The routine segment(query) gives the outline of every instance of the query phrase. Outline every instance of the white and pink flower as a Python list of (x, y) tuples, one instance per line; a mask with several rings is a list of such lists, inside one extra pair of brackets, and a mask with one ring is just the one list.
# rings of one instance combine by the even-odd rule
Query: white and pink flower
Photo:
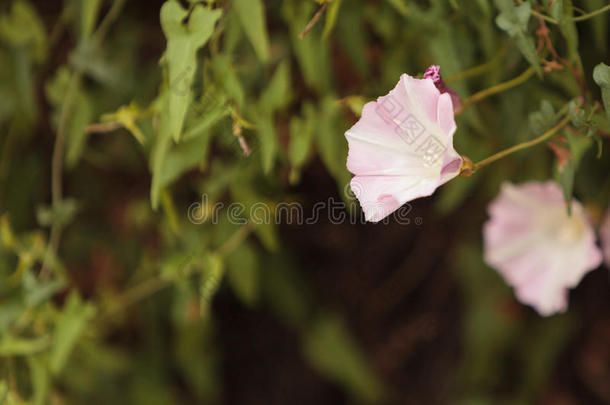
[(516, 296), (522, 303), (532, 306), (542, 315), (546, 316), (567, 310), (569, 289), (577, 286), (586, 273), (598, 267), (602, 259), (601, 253), (595, 242), (594, 230), (578, 201), (573, 200), (571, 217), (567, 213), (561, 188), (555, 182), (529, 182), (518, 186), (507, 183), (503, 184), (499, 195), (488, 207), (490, 218), (484, 226), (485, 260), (491, 267), (495, 268), (514, 289)]
[(438, 187), (459, 174), (462, 160), (453, 147), (453, 137), (456, 127), (451, 94), (440, 92), (432, 78), (416, 79), (403, 73), (395, 88), (386, 95), (364, 105), (360, 120), (345, 133), (349, 146), (347, 169), (355, 175), (350, 184), (361, 205), (367, 221), (377, 222), (389, 215), (407, 202), (422, 197), (431, 195)]

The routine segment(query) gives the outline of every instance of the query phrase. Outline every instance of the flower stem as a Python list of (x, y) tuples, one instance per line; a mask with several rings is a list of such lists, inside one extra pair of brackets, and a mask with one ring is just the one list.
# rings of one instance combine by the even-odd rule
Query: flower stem
[[(74, 70), (71, 74), (68, 90), (62, 104), (62, 109), (52, 156), (51, 180), (52, 207), (56, 210), (63, 199), (63, 166), (65, 143), (65, 138), (68, 127), (75, 96), (84, 73), (82, 67)], [(49, 277), (51, 272), (50, 265), (51, 261), (55, 261), (62, 233), (62, 226), (56, 223), (52, 225), (48, 245), (44, 256), (39, 275), (39, 279), (45, 279)], [(101, 44), (111, 25), (118, 17), (123, 6), (126, 0), (114, 0), (113, 4), (100, 24), (92, 36), (98, 46)]]
[(492, 69), (500, 62), (501, 58), (506, 51), (506, 47), (503, 47), (492, 59), (482, 64), (473, 67), (461, 72), (451, 75), (444, 79), (445, 84), (451, 84), (449, 83), (460, 81), (467, 78), (480, 75)]
[[(76, 91), (81, 80), (82, 72), (79, 71), (72, 73), (65, 99), (62, 105), (62, 109), (52, 156), (51, 183), (52, 205), (57, 210), (62, 201), (62, 180), (65, 138)], [(62, 227), (59, 223), (54, 223), (51, 229), (48, 246), (44, 257), (39, 275), (40, 279), (45, 279), (50, 275), (51, 265), (51, 261), (55, 260), (62, 232)]]
[(481, 91), (474, 94), (470, 97), (463, 101), (460, 109), (457, 113), (463, 111), (466, 107), (483, 99), (487, 97), (504, 91), (523, 83), (529, 79), (535, 72), (534, 68), (530, 67), (520, 75), (510, 80), (491, 87), (487, 89)]
[[(169, 280), (164, 279), (159, 275), (155, 275), (123, 293), (112, 300), (112, 305), (103, 312), (100, 319), (106, 319), (117, 313), (122, 312), (129, 307), (174, 284)], [(239, 247), (254, 230), (254, 227), (248, 224), (241, 227), (235, 232), (219, 247), (214, 252), (221, 257), (225, 257)]]
[(479, 169), (512, 153), (525, 149), (543, 142), (552, 137), (570, 121), (570, 116), (566, 115), (558, 124), (540, 136), (532, 140), (521, 143), (509, 148), (492, 155), (474, 164), (472, 168), (472, 173)]
[[(575, 17), (571, 18), (572, 21), (578, 22), (587, 20), (603, 13), (610, 10), (610, 4), (597, 10)], [(542, 18), (546, 21), (552, 24), (559, 24), (559, 21), (549, 16), (543, 14), (535, 10), (532, 10), (531, 13), (536, 16)]]
[(610, 4), (608, 5), (603, 7), (599, 9), (589, 13), (576, 17), (573, 18), (573, 21), (583, 21), (596, 16), (610, 10)]

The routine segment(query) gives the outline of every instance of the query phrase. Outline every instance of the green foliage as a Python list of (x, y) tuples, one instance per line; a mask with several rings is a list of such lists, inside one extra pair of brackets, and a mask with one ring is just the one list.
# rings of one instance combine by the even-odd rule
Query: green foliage
[(529, 127), (531, 131), (534, 136), (540, 135), (550, 129), (555, 125), (556, 121), (556, 114), (555, 110), (550, 102), (544, 99), (541, 103), (541, 107), (539, 111), (536, 111), (530, 114), (529, 119)]
[(53, 337), (54, 344), (49, 355), (49, 364), (50, 370), (53, 374), (57, 374), (63, 370), (70, 354), (81, 337), (95, 313), (94, 307), (90, 304), (84, 304), (75, 291), (69, 296), (61, 314), (58, 317)]
[(580, 65), (580, 58), (578, 48), (578, 33), (575, 22), (573, 19), (573, 7), (572, 0), (557, 0), (547, 4), (549, 7), (551, 16), (557, 20), (561, 31), (567, 42), (568, 56), (571, 61)]
[(496, 0), (496, 5), (501, 12), (496, 19), (496, 24), (502, 29), (508, 33), (510, 37), (514, 39), (517, 46), (523, 55), (536, 70), (539, 75), (542, 74), (539, 60), (533, 38), (528, 32), (528, 25), (531, 14), (531, 3), (525, 2), (518, 6), (515, 6), (513, 0)]
[(102, 4), (102, 0), (83, 0), (80, 5), (80, 16), (81, 14), (80, 23), (80, 34), (82, 38), (86, 38), (90, 37), (94, 30), (96, 21), (98, 19)]
[[(59, 127), (61, 118), (65, 108), (70, 108), (68, 121), (66, 160), (68, 167), (74, 167), (78, 162), (82, 154), (88, 135), (85, 127), (94, 120), (94, 108), (88, 95), (79, 87), (74, 88), (71, 75), (67, 68), (63, 67), (56, 72), (55, 76), (46, 83), (45, 88), (46, 97), (54, 108), (53, 124), (56, 131)], [(72, 101), (69, 107), (66, 107), (67, 93), (72, 93)]]
[[(174, 167), (171, 162), (166, 164), (172, 145), (172, 139), (177, 142), (181, 136), (188, 108), (193, 98), (193, 93), (191, 88), (197, 67), (196, 53), (208, 41), (212, 34), (214, 27), (222, 12), (218, 10), (209, 10), (200, 5), (195, 6), (190, 14), (175, 1), (168, 1), (162, 6), (160, 18), (164, 33), (167, 39), (167, 48), (164, 56), (167, 66), (167, 89), (161, 96), (161, 112), (159, 120), (159, 132), (155, 140), (152, 153), (152, 167), (153, 177), (151, 194), (152, 204), (156, 208), (160, 192), (167, 183), (167, 178), (172, 178), (183, 169)], [(171, 170), (170, 175), (166, 174), (167, 170)], [(184, 22), (188, 14), (188, 22)]]
[(0, 39), (9, 44), (15, 47), (26, 47), (30, 49), (30, 55), (35, 62), (41, 62), (46, 58), (47, 50), (47, 39), (46, 30), (42, 21), (35, 9), (28, 1), (23, 0), (13, 2), (10, 14), (0, 16)]
[[(436, 380), (459, 404), (534, 403), (543, 396), (574, 333), (578, 311), (544, 320), (517, 304), (503, 280), (483, 263), (480, 234), (486, 206), (502, 182), (554, 178), (563, 187), (566, 202), (578, 197), (592, 213), (608, 207), (608, 152), (602, 148), (610, 129), (610, 67), (600, 62), (607, 59), (607, 14), (582, 20), (578, 7), (590, 12), (607, 5), (601, 0), (543, 2), (520, 0), (435, 1), (297, 0), (167, 0), (158, 11), (143, 1), (74, 0), (42, 2), (10, 0), (0, 8), (0, 403), (18, 404), (75, 403), (222, 403), (233, 386), (226, 386), (238, 348), (256, 351), (256, 360), (271, 364), (276, 358), (258, 350), (259, 335), (276, 345), (265, 329), (283, 331), (292, 366), (317, 384), (330, 385), (333, 399), (341, 393), (351, 403), (404, 403), (398, 372), (386, 370), (378, 353), (385, 340), (375, 342), (367, 326), (396, 322), (399, 326), (417, 310), (434, 319), (443, 335), (448, 323), (457, 323), (451, 339), (460, 352), (450, 357), (452, 384)], [(348, 224), (278, 225), (274, 220), (282, 203), (327, 201), (329, 197), (350, 198), (343, 192), (351, 177), (346, 168), (347, 145), (343, 133), (357, 120), (365, 103), (389, 91), (402, 73), (421, 75), (430, 64), (439, 64), (446, 83), (464, 100), (533, 70), (539, 74), (467, 106), (456, 118), (455, 150), (477, 162), (507, 147), (536, 139), (562, 122), (566, 123), (553, 137), (484, 168), (467, 179), (455, 178), (413, 209), (426, 213), (423, 226), (378, 228)], [(377, 323), (357, 318), (369, 308), (348, 307), (339, 291), (363, 284), (374, 291), (395, 275), (384, 267), (368, 280), (359, 265), (387, 257), (392, 266), (403, 256), (415, 257), (408, 274), (422, 273), (388, 317)], [(459, 317), (448, 322), (434, 295), (424, 294), (430, 266), (413, 251), (409, 234), (430, 232), (443, 244), (446, 223), (455, 224), (441, 270), (452, 293), (440, 290)], [(421, 346), (413, 346), (399, 372), (411, 373)], [(322, 15), (303, 37), (299, 36), (319, 11)], [(363, 296), (356, 301), (380, 306)], [(375, 244), (370, 250), (355, 241)], [(497, 371), (510, 358), (508, 370)]]
[(252, 44), (256, 52), (259, 59), (263, 62), (267, 62), (270, 56), (269, 43), (264, 5), (262, 0), (234, 0), (233, 6), (241, 24), (248, 38)]
[(610, 66), (605, 65), (603, 62), (594, 67), (593, 78), (596, 84), (601, 88), (603, 104), (607, 115), (609, 123), (610, 121)]
[(338, 15), (342, 0), (336, 0), (330, 2), (330, 3), (325, 21), (323, 33), (322, 34), (323, 38), (327, 38), (333, 30), (336, 24)]
[(570, 134), (566, 134), (570, 156), (566, 162), (558, 163), (557, 174), (558, 182), (562, 187), (565, 201), (567, 202), (569, 214), (571, 211), (572, 197), (576, 171), (584, 154), (592, 145), (591, 139), (582, 136)]
[(381, 386), (375, 375), (371, 374), (363, 356), (340, 320), (331, 316), (320, 318), (314, 323), (304, 337), (305, 355), (309, 358), (312, 365), (322, 373), (336, 380), (364, 402), (370, 403), (379, 402), (382, 395)]
[(260, 268), (256, 250), (248, 244), (245, 244), (227, 257), (228, 276), (228, 281), (237, 296), (246, 304), (253, 307), (260, 300)]
[[(181, 7), (177, 1), (169, 1), (162, 6), (160, 18), (164, 33), (167, 39), (167, 48), (164, 57), (167, 63), (168, 89), (169, 94), (167, 95), (161, 117), (166, 123), (167, 128), (161, 127), (169, 132), (159, 136), (163, 137), (169, 135), (177, 142), (180, 138), (187, 109), (192, 99), (191, 88), (197, 65), (196, 56), (198, 49), (202, 47), (212, 35), (215, 23), (221, 17), (221, 10), (210, 11), (202, 6), (196, 6), (191, 13)], [(188, 22), (184, 22), (188, 14)]]

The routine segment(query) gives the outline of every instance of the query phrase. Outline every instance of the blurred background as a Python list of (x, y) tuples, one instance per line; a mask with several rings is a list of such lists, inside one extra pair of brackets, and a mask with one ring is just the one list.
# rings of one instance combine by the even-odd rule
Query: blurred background
[[(347, 203), (346, 215), (360, 215), (347, 186), (345, 130), (356, 122), (364, 102), (388, 93), (402, 73), (421, 75), (430, 64), (440, 65), (445, 82), (463, 98), (534, 69), (528, 80), (466, 108), (457, 118), (456, 150), (475, 161), (544, 132), (571, 100), (593, 104), (602, 97), (590, 74), (595, 65), (608, 60), (608, 12), (575, 22), (573, 18), (608, 5), (604, 0), (531, 1), (532, 9), (524, 14), (523, 1), (453, 0), (216, 0), (187, 2), (152, 0), (2, 0), (0, 7), (0, 403), (17, 404), (465, 404), (610, 404), (610, 291), (606, 267), (590, 272), (571, 294), (568, 313), (545, 318), (517, 302), (499, 275), (483, 263), (481, 227), (487, 217), (486, 208), (503, 181), (545, 180), (556, 176), (555, 154), (544, 145), (513, 155), (465, 179), (455, 178), (432, 197), (412, 202), (404, 220), (376, 224), (331, 220), (326, 209), (310, 224), (253, 220), (251, 207), (263, 202), (274, 216), (278, 203), (301, 203), (306, 216), (330, 198)], [(575, 193), (595, 221), (604, 213), (610, 197), (609, 152), (591, 143), (571, 174)], [(602, 109), (590, 113), (598, 128), (609, 129)], [(245, 209), (229, 217), (229, 204), (240, 203)], [(210, 214), (222, 202), (217, 221)]]

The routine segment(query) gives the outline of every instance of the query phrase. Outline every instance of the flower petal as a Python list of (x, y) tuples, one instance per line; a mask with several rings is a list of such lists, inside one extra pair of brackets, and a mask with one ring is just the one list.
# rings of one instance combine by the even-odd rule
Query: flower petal
[(355, 195), (358, 199), (365, 215), (366, 221), (377, 222), (391, 214), (397, 209), (408, 201), (421, 197), (428, 196), (436, 189), (436, 184), (432, 182), (413, 176), (355, 176), (350, 183), (351, 188)]
[(456, 124), (454, 118), (454, 114), (453, 105), (451, 97), (448, 93), (444, 93), (440, 95), (438, 102), (437, 117), (437, 121), (441, 129), (448, 137), (452, 137), (456, 129)]
[(456, 129), (451, 98), (448, 94), (441, 94), (431, 79), (416, 79), (403, 74), (395, 87), (385, 96), (379, 97), (377, 101), (368, 103), (364, 106), (360, 120), (345, 133), (349, 147), (347, 163), (348, 170), (355, 175), (359, 189), (358, 196), (367, 218), (372, 221), (377, 221), (390, 214), (407, 201), (432, 194), (437, 187), (458, 175), (461, 165), (461, 158), (453, 148), (452, 138)]
[(504, 184), (499, 195), (489, 206), (490, 219), (484, 226), (483, 231), (485, 244), (485, 261), (502, 275), (506, 282), (515, 288), (515, 294), (520, 301), (533, 307), (543, 316), (567, 310), (568, 289), (576, 286), (586, 273), (596, 268), (601, 263), (601, 255), (596, 245), (593, 230), (581, 206), (577, 201), (573, 201), (571, 217), (567, 215), (561, 189), (555, 182), (542, 183), (530, 182), (519, 186)]

